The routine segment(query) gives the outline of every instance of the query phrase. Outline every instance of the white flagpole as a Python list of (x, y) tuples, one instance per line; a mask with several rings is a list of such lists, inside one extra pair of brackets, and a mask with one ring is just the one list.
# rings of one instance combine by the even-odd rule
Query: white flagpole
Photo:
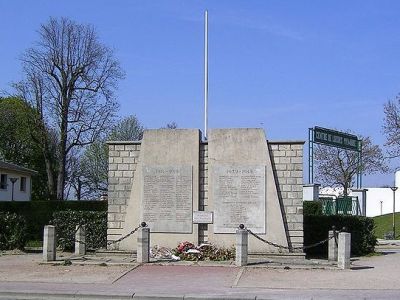
[(205, 14), (205, 35), (204, 56), (204, 106), (204, 116), (205, 126), (204, 135), (206, 141), (208, 136), (208, 134), (207, 136), (208, 126), (208, 12), (206, 9)]

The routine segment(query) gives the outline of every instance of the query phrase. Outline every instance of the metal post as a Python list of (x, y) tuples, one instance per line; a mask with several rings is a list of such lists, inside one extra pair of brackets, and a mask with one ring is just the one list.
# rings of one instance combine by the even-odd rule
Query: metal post
[(309, 128), (309, 152), (309, 170), (308, 174), (309, 184), (312, 184), (313, 182), (313, 167), (314, 169), (313, 162), (313, 155), (314, 137), (314, 132), (313, 128)]
[(391, 187), (391, 189), (393, 192), (393, 209), (392, 222), (393, 238), (394, 239), (396, 239), (395, 230), (395, 195), (396, 195), (395, 193), (398, 188), (398, 187), (393, 186), (395, 187)]
[(383, 213), (382, 207), (383, 203), (382, 199), (380, 202), (380, 215), (384, 214)]

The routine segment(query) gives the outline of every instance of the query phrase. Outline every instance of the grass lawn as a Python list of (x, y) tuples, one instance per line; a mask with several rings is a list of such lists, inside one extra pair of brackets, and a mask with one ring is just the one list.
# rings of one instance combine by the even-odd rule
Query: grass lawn
[[(375, 228), (374, 232), (376, 237), (379, 238), (383, 238), (385, 233), (392, 231), (392, 213), (388, 214), (386, 214), (381, 216), (373, 217), (375, 224)], [(400, 212), (396, 212), (395, 215), (395, 224), (396, 238), (399, 239), (400, 237)]]

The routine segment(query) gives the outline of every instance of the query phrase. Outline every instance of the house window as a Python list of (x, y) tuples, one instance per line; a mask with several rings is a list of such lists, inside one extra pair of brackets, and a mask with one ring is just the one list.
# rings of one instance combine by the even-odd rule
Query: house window
[(7, 174), (1, 174), (0, 177), (0, 190), (6, 190), (7, 188)]
[(24, 191), (25, 193), (26, 189), (26, 177), (21, 177), (20, 180), (20, 191)]

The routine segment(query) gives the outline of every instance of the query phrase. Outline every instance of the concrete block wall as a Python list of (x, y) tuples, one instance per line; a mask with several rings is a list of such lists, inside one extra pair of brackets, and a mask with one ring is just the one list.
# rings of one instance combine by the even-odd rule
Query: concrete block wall
[[(204, 143), (200, 143), (200, 177), (199, 175), (200, 182), (199, 189), (200, 187), (199, 200), (199, 211), (207, 211), (208, 201), (208, 143)], [(199, 224), (199, 243), (203, 243), (208, 241), (208, 224)]]
[(290, 243), (294, 247), (299, 247), (303, 246), (304, 239), (303, 228), (303, 203), (302, 199), (303, 179), (303, 148), (304, 142), (300, 141), (286, 142), (274, 142), (270, 141), (268, 143), (274, 171), (277, 177), (277, 187), (283, 206), (287, 223), (287, 231)]
[[(128, 199), (129, 199), (136, 168), (139, 158), (141, 143), (140, 142), (124, 141), (112, 141), (107, 143), (109, 148), (108, 193), (108, 219), (107, 240), (112, 241), (118, 239), (122, 234), (123, 223), (125, 222), (126, 208)], [(114, 249), (116, 247), (110, 247)]]
[[(287, 232), (290, 244), (295, 247), (299, 246), (303, 246), (303, 212), (302, 197), (303, 175), (303, 146), (304, 142), (268, 142), (273, 168), (277, 178), (277, 186), (284, 210), (287, 223)], [(109, 148), (109, 160), (108, 213), (108, 241), (112, 241), (118, 239), (121, 235), (124, 220), (125, 222), (126, 207), (130, 194), (133, 180), (140, 154), (140, 142), (108, 142)], [(200, 143), (200, 156), (199, 161), (200, 165), (199, 204), (198, 210), (207, 211), (208, 199), (208, 143)], [(199, 225), (199, 242), (208, 242), (208, 226), (204, 224)]]

